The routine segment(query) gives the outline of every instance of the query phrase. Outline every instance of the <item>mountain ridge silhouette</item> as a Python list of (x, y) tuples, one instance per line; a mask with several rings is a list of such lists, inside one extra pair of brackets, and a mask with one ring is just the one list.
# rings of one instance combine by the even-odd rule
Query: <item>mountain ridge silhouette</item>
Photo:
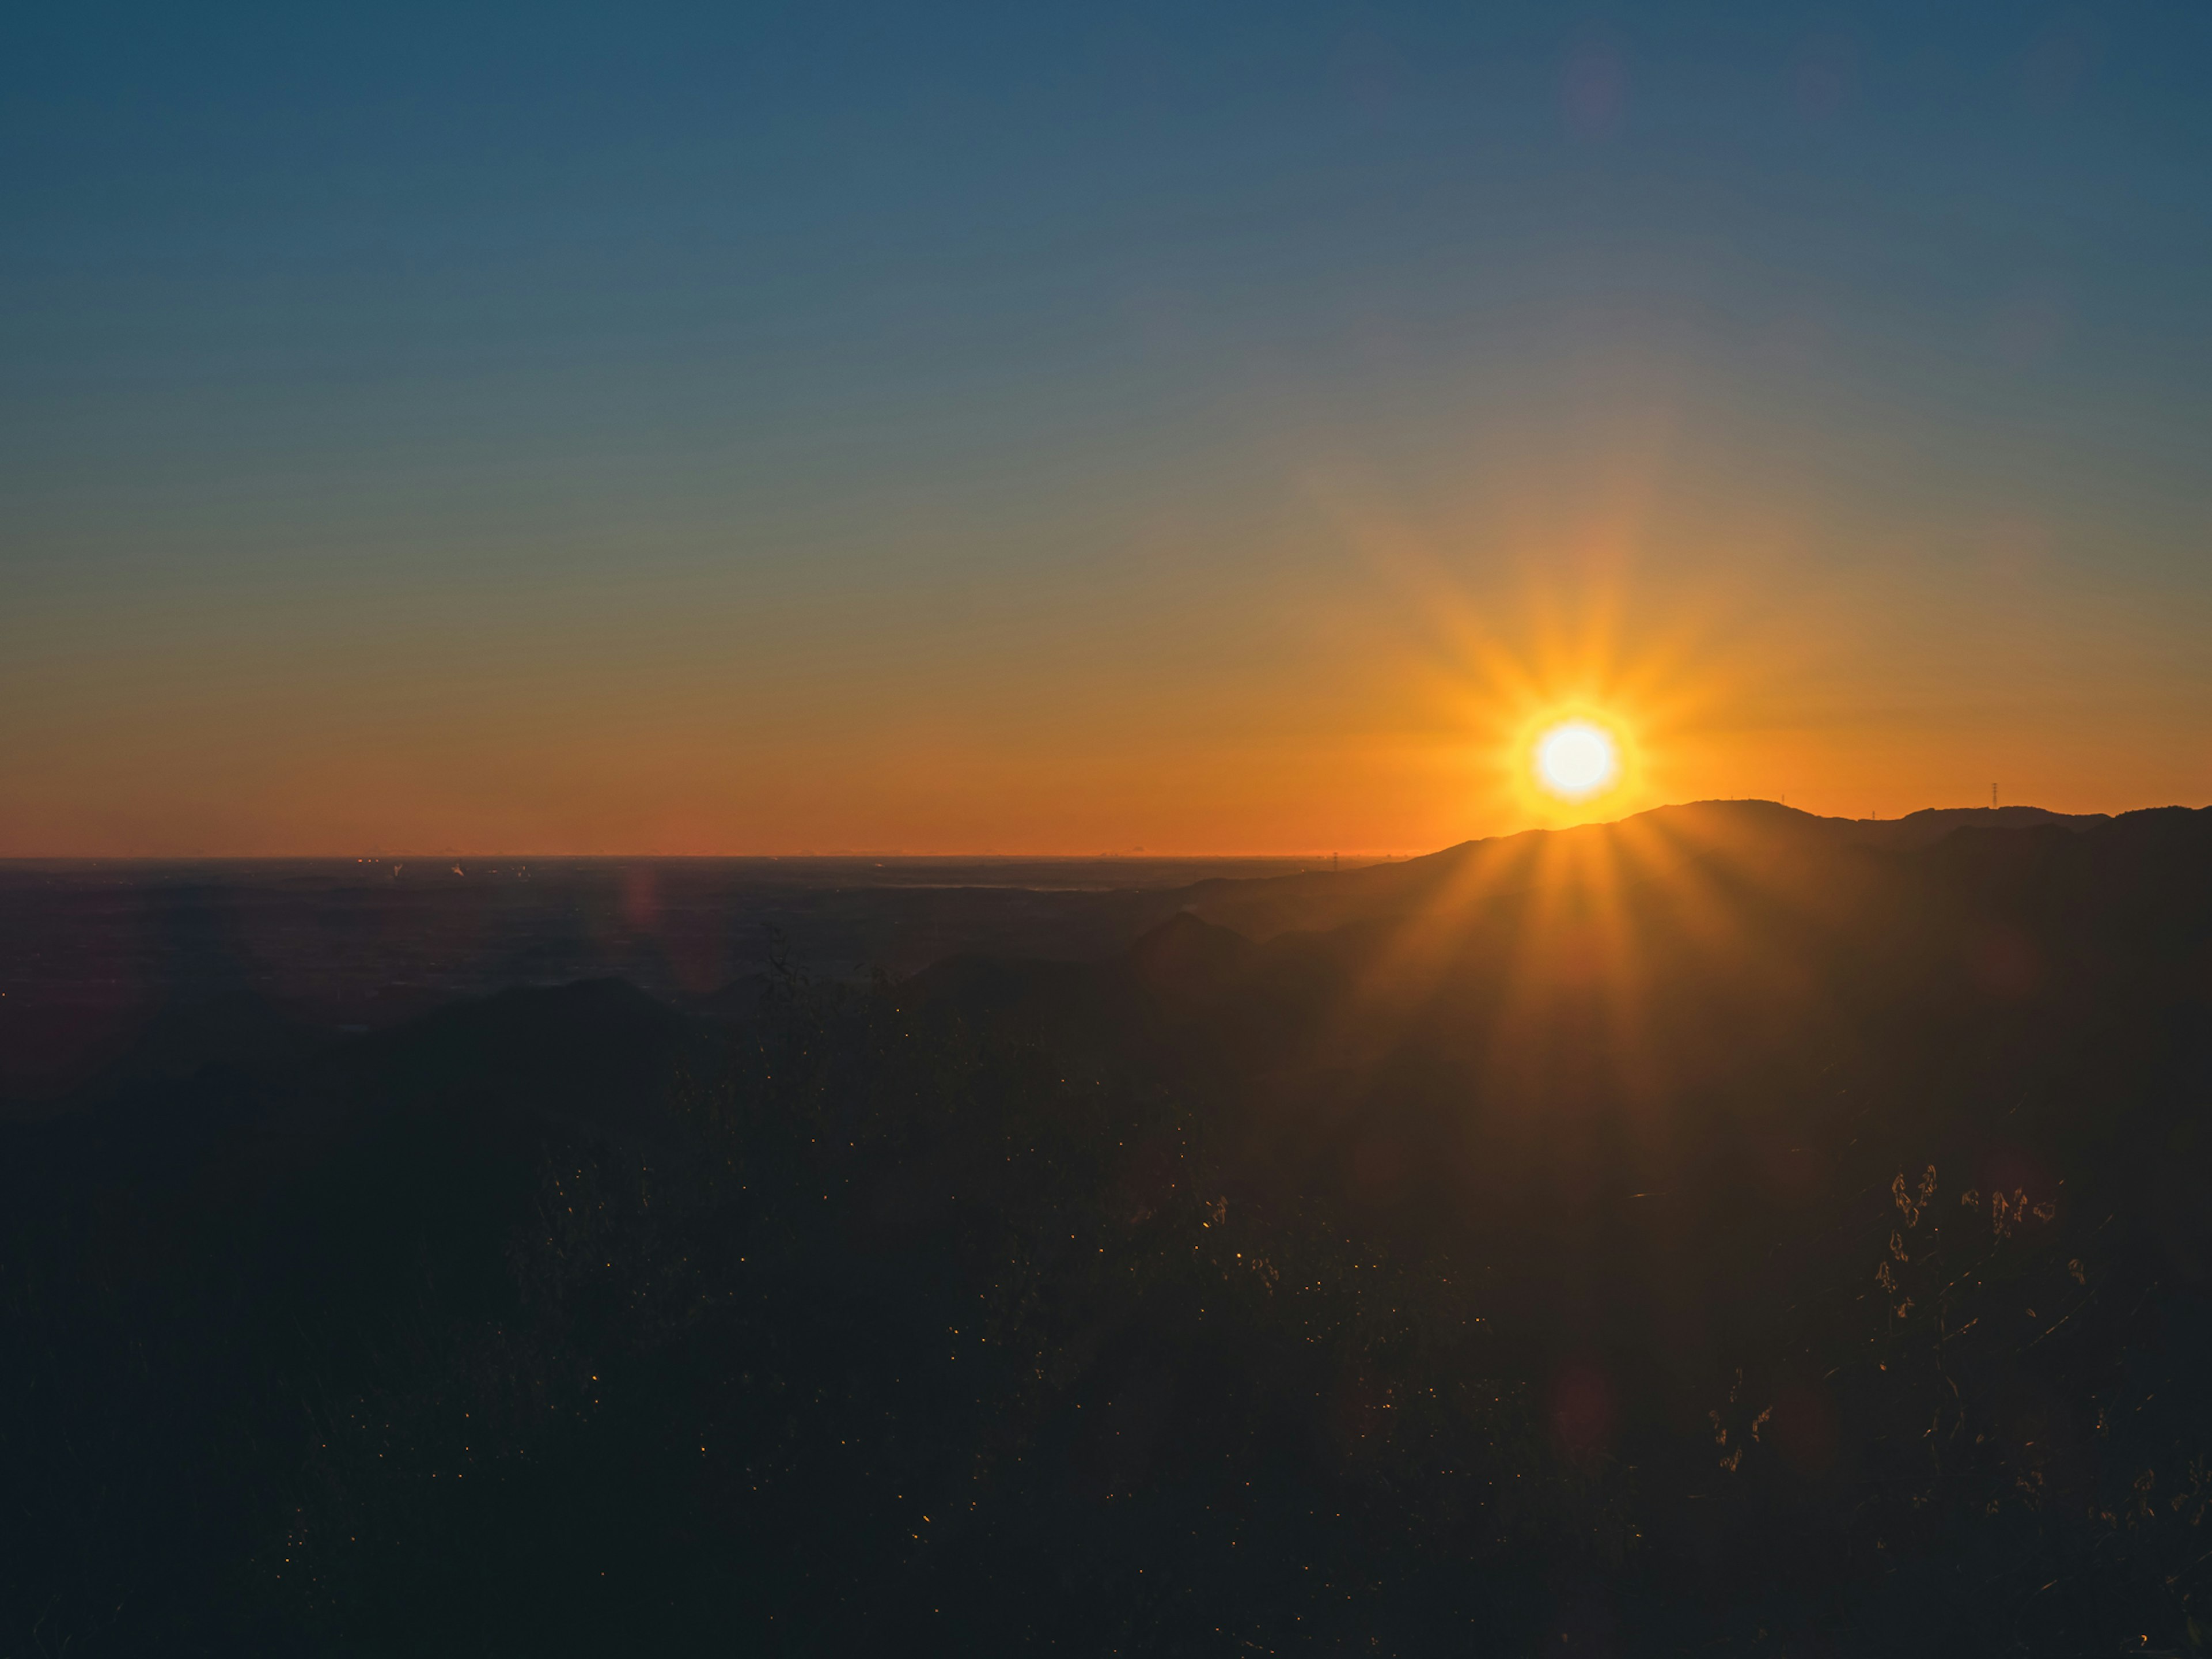
[(1141, 1646), (1204, 1650), (1222, 1630), (1425, 1651), (1440, 1631), (1525, 1652), (1600, 1614), (1662, 1651), (1715, 1646), (1977, 1652), (2030, 1616), (2054, 1656), (2186, 1644), (2212, 1390), (2212, 811), (2164, 809), (2098, 820), (1930, 818), (1891, 831), (1759, 803), (1698, 803), (1604, 824), (1474, 843), (1402, 866), (1176, 892), (1125, 947), (1089, 962), (957, 954), (905, 979), (809, 984), (792, 963), (687, 1009), (610, 979), (471, 1000), (301, 1050), (281, 1026), (265, 1064), (155, 1065), (69, 1115), (0, 1131), (0, 1295), (27, 1363), (0, 1370), (0, 1455), (18, 1502), (0, 1523), (0, 1615), (27, 1630), (61, 1606), (85, 1651), (393, 1650), (605, 1650), (646, 1632), (672, 1651), (745, 1632), (769, 1651), (939, 1650), (948, 1609), (970, 1649), (1075, 1645), (1144, 1607)]

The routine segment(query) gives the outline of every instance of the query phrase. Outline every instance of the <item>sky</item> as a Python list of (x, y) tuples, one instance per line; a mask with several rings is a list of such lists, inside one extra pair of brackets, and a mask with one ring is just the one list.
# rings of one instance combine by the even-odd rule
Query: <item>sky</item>
[[(1401, 852), (1674, 800), (1753, 795), (1850, 817), (1989, 801), (2091, 811), (2212, 800), (2212, 9), (2179, 5), (838, 6), (11, 7), (0, 47), (0, 854)], [(1630, 760), (1619, 789), (1569, 806), (1528, 787), (1531, 735), (1573, 714), (1615, 731)]]

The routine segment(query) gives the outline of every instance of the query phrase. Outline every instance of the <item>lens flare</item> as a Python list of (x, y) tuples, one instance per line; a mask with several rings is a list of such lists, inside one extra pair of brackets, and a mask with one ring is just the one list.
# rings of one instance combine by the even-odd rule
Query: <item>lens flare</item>
[(1617, 746), (1611, 734), (1586, 720), (1570, 720), (1550, 728), (1539, 738), (1534, 750), (1535, 775), (1545, 789), (1563, 800), (1582, 800), (1605, 790), (1617, 777), (1620, 765)]

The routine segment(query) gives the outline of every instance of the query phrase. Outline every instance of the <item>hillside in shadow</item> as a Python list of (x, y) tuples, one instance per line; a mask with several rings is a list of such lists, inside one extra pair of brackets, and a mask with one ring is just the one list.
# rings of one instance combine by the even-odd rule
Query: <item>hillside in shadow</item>
[(614, 980), (490, 996), (342, 1041), (270, 1039), (255, 1063), (139, 1068), (79, 1109), (0, 1132), (0, 1305), (16, 1357), (0, 1379), (0, 1649), (13, 1652), (964, 1652), (2179, 1653), (2212, 1644), (2212, 811), (2066, 819), (2023, 808), (1850, 824), (1747, 801), (1669, 808), (1612, 825), (1478, 843), (1403, 864), (1180, 890), (1130, 945), (1090, 962), (958, 957), (906, 979), (814, 983), (782, 952), (763, 977), (682, 1009)]

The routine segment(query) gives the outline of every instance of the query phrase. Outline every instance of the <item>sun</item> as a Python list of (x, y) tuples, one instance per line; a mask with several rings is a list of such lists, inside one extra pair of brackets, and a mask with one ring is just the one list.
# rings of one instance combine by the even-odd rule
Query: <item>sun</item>
[(1621, 766), (1619, 748), (1612, 734), (1588, 720), (1571, 720), (1550, 726), (1538, 738), (1534, 749), (1534, 774), (1546, 792), (1564, 801), (1581, 801), (1603, 792), (1618, 778)]

